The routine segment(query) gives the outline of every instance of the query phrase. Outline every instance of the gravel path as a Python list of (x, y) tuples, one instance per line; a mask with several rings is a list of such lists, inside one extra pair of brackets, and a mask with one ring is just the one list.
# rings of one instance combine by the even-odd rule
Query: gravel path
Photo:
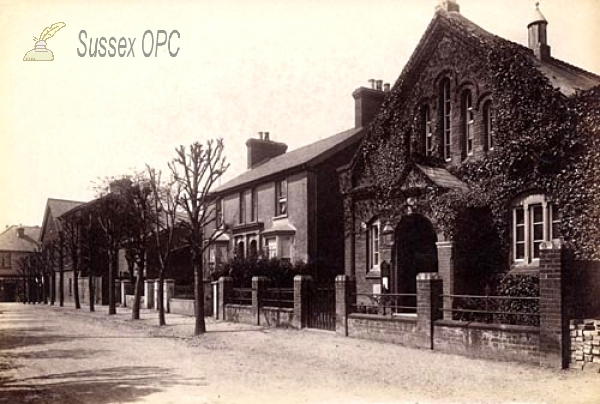
[(130, 311), (121, 308), (116, 316), (108, 316), (104, 306), (97, 313), (40, 305), (0, 304), (0, 403), (106, 404), (111, 403), (466, 403), (544, 403), (600, 404), (600, 375), (581, 372), (552, 371), (525, 365), (490, 362), (393, 345), (340, 337), (328, 332), (281, 330), (218, 322), (207, 319), (208, 334), (192, 338), (193, 318), (168, 314), (168, 327), (158, 328), (155, 312), (143, 311), (141, 321), (130, 321)]

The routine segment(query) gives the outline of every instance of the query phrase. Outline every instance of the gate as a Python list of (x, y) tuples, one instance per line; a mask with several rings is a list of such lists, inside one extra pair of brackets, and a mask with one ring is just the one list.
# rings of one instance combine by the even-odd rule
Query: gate
[(311, 287), (310, 294), (309, 292), (307, 327), (333, 331), (335, 331), (335, 314), (336, 310), (335, 291), (335, 283), (328, 283), (326, 284), (316, 284)]

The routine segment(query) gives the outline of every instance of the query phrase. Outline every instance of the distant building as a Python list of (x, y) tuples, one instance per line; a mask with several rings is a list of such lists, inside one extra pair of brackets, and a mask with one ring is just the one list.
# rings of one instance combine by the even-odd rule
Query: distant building
[(19, 300), (19, 295), (22, 290), (20, 280), (22, 275), (21, 260), (35, 253), (38, 249), (38, 240), (41, 228), (37, 226), (18, 226), (14, 225), (5, 229), (0, 235), (0, 301), (5, 302), (13, 302)]
[(245, 257), (261, 254), (269, 258), (276, 257), (294, 262), (301, 261), (317, 264), (321, 275), (325, 278), (332, 279), (333, 275), (343, 273), (344, 234), (343, 229), (343, 201), (338, 182), (337, 169), (350, 162), (364, 136), (365, 129), (385, 97), (385, 89), (389, 89), (389, 85), (383, 86), (381, 81), (373, 81), (371, 88), (360, 88), (353, 93), (355, 101), (355, 127), (292, 151), (286, 153), (287, 145), (274, 141), (267, 132), (260, 132), (259, 137), (247, 140), (247, 171), (219, 187), (213, 193), (217, 201), (216, 209), (219, 227), (224, 226), (227, 230), (210, 249), (207, 259), (211, 267), (234, 256)]

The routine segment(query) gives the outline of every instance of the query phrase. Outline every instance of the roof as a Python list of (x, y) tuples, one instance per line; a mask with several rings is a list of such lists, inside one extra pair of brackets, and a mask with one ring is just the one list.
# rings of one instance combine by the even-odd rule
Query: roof
[(463, 182), (443, 168), (425, 166), (418, 164), (414, 165), (436, 185), (446, 189), (456, 189), (466, 191), (469, 189), (466, 183)]
[[(4, 230), (0, 235), (0, 250), (7, 251), (30, 252), (35, 251), (38, 245), (37, 241), (39, 237), (41, 230), (40, 226), (19, 226), (13, 225)], [(18, 231), (19, 227), (24, 229), (24, 233), (23, 237), (19, 237)]]
[(361, 140), (363, 133), (363, 128), (360, 127), (345, 131), (324, 139), (273, 158), (251, 169), (236, 177), (215, 189), (214, 193), (221, 193), (257, 181), (276, 175), (280, 173), (305, 166), (313, 166), (322, 162), (332, 155), (350, 145)]
[[(43, 220), (41, 230), (39, 234), (39, 240), (43, 239), (47, 227), (47, 223), (50, 218), (53, 220), (59, 217), (68, 211), (85, 203), (83, 202), (51, 198), (48, 198), (45, 211)], [(59, 225), (58, 222), (54, 224)]]
[[(568, 96), (574, 95), (579, 90), (587, 90), (593, 87), (600, 85), (600, 76), (552, 57), (541, 60), (536, 57), (532, 50), (527, 47), (490, 33), (477, 25), (459, 13), (449, 13), (441, 10), (436, 13), (434, 21), (438, 18), (442, 18), (458, 28), (469, 37), (473, 39), (480, 38), (489, 41), (499, 41), (513, 44), (528, 52), (538, 70), (549, 80), (553, 87), (558, 89), (563, 95)], [(537, 8), (534, 20), (530, 25), (536, 22), (547, 22), (539, 10)], [(428, 36), (427, 33), (423, 36)]]

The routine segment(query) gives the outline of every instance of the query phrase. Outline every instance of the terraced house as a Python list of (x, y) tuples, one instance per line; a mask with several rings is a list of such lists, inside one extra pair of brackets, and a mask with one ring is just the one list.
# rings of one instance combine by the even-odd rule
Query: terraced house
[[(528, 31), (527, 47), (489, 33), (462, 15), (456, 0), (441, 1), (430, 24), (372, 122), (356, 155), (341, 173), (346, 215), (345, 274), (355, 282), (355, 306), (348, 310), (368, 313), (374, 302), (396, 314), (405, 316), (418, 311), (418, 277), (421, 272), (443, 283), (443, 317), (446, 321), (497, 319), (504, 315), (498, 305), (493, 311), (475, 296), (495, 295), (510, 290), (529, 293), (531, 299), (555, 297), (557, 311), (547, 316), (541, 312), (532, 313), (532, 324), (541, 328), (524, 337), (526, 341), (541, 341), (536, 355), (542, 355), (544, 344), (558, 344), (567, 319), (600, 317), (600, 215), (599, 116), (600, 77), (553, 57), (548, 22), (537, 7), (524, 30)], [(484, 357), (485, 333), (472, 334), (469, 328), (440, 328), (430, 344)], [(364, 318), (349, 319), (347, 333), (403, 341), (394, 331), (411, 329), (407, 323), (366, 323)], [(529, 349), (520, 346), (513, 358), (531, 358)], [(556, 263), (561, 271), (557, 279), (545, 272)], [(550, 265), (543, 255), (558, 249), (560, 253)], [(544, 334), (553, 319), (556, 334)], [(502, 345), (503, 337), (496, 335), (490, 345)], [(442, 313), (430, 313), (435, 321)], [(487, 311), (478, 317), (476, 310)]]

